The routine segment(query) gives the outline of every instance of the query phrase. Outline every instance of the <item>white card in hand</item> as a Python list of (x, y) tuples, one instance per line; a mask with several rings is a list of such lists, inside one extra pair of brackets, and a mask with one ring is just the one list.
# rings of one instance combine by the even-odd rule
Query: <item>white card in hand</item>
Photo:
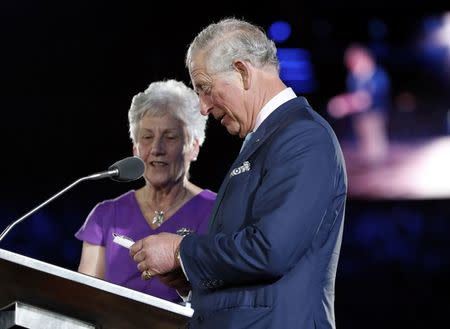
[(116, 233), (113, 233), (113, 238), (114, 236), (113, 242), (118, 244), (128, 249), (134, 244), (134, 241), (130, 238), (123, 235), (120, 235)]

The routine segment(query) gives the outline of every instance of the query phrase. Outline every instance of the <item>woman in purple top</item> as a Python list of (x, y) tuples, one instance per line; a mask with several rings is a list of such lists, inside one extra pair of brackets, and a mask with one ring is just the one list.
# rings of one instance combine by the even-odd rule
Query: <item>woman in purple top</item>
[(127, 249), (113, 242), (114, 234), (124, 235), (136, 241), (149, 235), (164, 232), (194, 231), (198, 233), (206, 232), (210, 215), (216, 195), (213, 191), (201, 189), (188, 180), (190, 163), (195, 161), (205, 137), (206, 118), (200, 114), (198, 96), (182, 82), (174, 80), (152, 82), (146, 90), (134, 96), (128, 114), (131, 139), (133, 143), (133, 153), (145, 162), (145, 185), (137, 190), (132, 190), (112, 200), (107, 200), (97, 204), (75, 236), (84, 242), (78, 272), (98, 277), (114, 283), (158, 297), (175, 302), (181, 301), (179, 294), (173, 289), (161, 283), (157, 275), (148, 280), (142, 280), (141, 275)]

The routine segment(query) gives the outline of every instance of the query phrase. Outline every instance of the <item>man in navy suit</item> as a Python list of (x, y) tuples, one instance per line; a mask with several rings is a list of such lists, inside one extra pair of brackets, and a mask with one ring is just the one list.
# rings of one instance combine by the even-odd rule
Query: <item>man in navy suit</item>
[(200, 97), (202, 115), (213, 115), (232, 135), (238, 135), (242, 138), (251, 135), (227, 174), (218, 193), (215, 206), (211, 215), (210, 229), (207, 235), (191, 234), (183, 237), (166, 233), (151, 236), (135, 243), (130, 251), (144, 280), (157, 276), (167, 284), (184, 289), (182, 279), (188, 279), (194, 312), (189, 328), (239, 329), (244, 328), (302, 329), (335, 328), (334, 306), (335, 278), (342, 239), (347, 187), (347, 181), (344, 161), (336, 136), (327, 122), (311, 108), (305, 98), (299, 97), (283, 83), (279, 76), (279, 65), (274, 44), (259, 27), (244, 21), (231, 18), (210, 25), (198, 34), (188, 49), (186, 61), (194, 88)]

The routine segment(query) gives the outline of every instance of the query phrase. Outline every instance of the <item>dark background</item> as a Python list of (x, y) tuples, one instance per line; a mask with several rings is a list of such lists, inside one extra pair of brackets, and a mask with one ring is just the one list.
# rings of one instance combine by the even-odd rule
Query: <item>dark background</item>
[[(0, 215), (0, 230), (78, 178), (105, 169), (114, 162), (131, 154), (131, 144), (128, 137), (127, 112), (132, 96), (145, 88), (151, 81), (174, 78), (190, 83), (183, 61), (187, 45), (202, 27), (225, 16), (244, 18), (267, 29), (274, 20), (290, 21), (293, 35), (281, 46), (309, 49), (317, 87), (305, 95), (316, 110), (327, 118), (338, 130), (343, 128), (326, 116), (325, 105), (328, 99), (344, 89), (343, 49), (351, 42), (374, 42), (367, 29), (367, 22), (372, 19), (382, 20), (389, 29), (382, 43), (385, 51), (379, 59), (392, 74), (394, 94), (407, 90), (416, 94), (419, 106), (415, 115), (397, 113), (397, 139), (443, 136), (449, 133), (445, 118), (450, 102), (449, 72), (442, 62), (424, 58), (416, 46), (426, 17), (436, 17), (449, 10), (450, 4), (436, 1), (331, 1), (327, 0), (270, 2), (266, 1), (187, 2), (179, 3), (87, 1), (40, 1), (9, 0), (0, 2), (0, 104), (2, 108), (2, 151)], [(447, 326), (447, 315), (450, 310), (450, 256), (450, 199), (398, 200), (365, 200), (349, 198), (340, 264), (336, 285), (336, 319), (338, 328), (426, 328)], [(105, 180), (82, 183), (15, 227), (1, 243), (0, 247), (70, 269), (77, 268), (81, 245), (73, 236), (95, 203), (142, 185), (142, 181), (122, 184)], [(200, 186), (217, 191), (242, 142), (211, 120), (208, 125), (207, 138), (198, 160), (191, 167), (191, 180)]]

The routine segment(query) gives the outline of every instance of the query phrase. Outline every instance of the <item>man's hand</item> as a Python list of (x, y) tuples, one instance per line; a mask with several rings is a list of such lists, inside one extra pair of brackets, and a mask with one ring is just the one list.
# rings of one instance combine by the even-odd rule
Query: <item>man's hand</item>
[(151, 276), (165, 274), (180, 269), (180, 265), (177, 260), (175, 255), (178, 247), (183, 237), (176, 234), (168, 233), (164, 232), (156, 235), (152, 235), (137, 241), (130, 247), (130, 255), (137, 264), (137, 268), (142, 274), (142, 279), (149, 279)]

